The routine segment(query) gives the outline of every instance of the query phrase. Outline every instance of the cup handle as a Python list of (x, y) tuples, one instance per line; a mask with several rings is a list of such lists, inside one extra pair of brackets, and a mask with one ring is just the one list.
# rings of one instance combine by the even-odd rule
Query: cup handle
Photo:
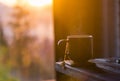
[(63, 42), (67, 42), (67, 39), (62, 39), (60, 40), (59, 40), (57, 44), (58, 46)]
[(71, 66), (75, 66), (73, 65), (75, 64), (73, 60), (71, 60), (71, 59), (68, 54), (69, 54), (69, 48), (68, 39), (62, 39), (60, 40), (59, 40), (57, 44), (58, 44), (58, 47), (62, 42), (66, 42), (66, 45), (64, 58), (62, 64), (62, 65), (65, 69), (65, 64), (67, 64)]

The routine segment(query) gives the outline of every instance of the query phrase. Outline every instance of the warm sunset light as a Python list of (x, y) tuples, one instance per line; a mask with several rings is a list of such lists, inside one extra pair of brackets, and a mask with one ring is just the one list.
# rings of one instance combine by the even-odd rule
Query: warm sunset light
[(29, 0), (27, 1), (29, 5), (37, 7), (41, 7), (46, 6), (52, 4), (52, 0)]
[[(29, 5), (35, 7), (41, 7), (46, 6), (52, 4), (52, 0), (22, 0), (20, 1), (24, 1)], [(0, 2), (8, 6), (12, 6), (15, 5), (15, 4), (17, 0), (0, 0)]]
[(2, 3), (8, 6), (13, 6), (16, 2), (16, 0), (0, 0), (0, 3)]

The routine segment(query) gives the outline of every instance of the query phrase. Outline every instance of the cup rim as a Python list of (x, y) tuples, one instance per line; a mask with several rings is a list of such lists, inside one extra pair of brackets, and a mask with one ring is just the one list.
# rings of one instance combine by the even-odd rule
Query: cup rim
[(91, 35), (70, 35), (66, 37), (69, 39), (70, 38), (93, 38), (93, 36)]

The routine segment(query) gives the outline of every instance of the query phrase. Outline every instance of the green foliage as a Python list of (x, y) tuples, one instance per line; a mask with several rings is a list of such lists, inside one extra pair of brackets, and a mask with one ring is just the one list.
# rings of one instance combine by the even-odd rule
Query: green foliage
[(8, 65), (4, 64), (4, 55), (8, 53), (8, 50), (6, 46), (4, 45), (0, 45), (0, 81), (18, 81), (16, 78), (11, 76), (10, 73), (10, 67)]
[(0, 81), (19, 81), (17, 79), (11, 76), (10, 75), (10, 69), (1, 64), (0, 65)]

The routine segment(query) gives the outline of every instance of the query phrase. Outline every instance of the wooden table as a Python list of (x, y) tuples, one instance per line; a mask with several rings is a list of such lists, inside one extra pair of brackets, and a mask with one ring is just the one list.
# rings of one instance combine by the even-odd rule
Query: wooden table
[(55, 67), (56, 71), (56, 75), (57, 81), (120, 81), (120, 75), (118, 74), (116, 74), (108, 72), (96, 67), (97, 66), (91, 65), (78, 67), (74, 67), (67, 65), (66, 64), (64, 69), (61, 65), (61, 62), (56, 62)]

